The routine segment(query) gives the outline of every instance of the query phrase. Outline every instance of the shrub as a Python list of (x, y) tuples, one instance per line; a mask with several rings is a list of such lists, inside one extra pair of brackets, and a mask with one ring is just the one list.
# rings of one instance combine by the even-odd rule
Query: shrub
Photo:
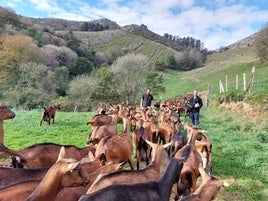
[(243, 101), (245, 97), (245, 93), (241, 93), (234, 91), (233, 91), (229, 93), (225, 96), (224, 101), (224, 102), (228, 103), (233, 102), (238, 102)]

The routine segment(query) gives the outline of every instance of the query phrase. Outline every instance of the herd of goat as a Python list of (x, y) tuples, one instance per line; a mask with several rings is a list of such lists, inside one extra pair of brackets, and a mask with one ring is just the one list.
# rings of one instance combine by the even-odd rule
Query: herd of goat
[[(86, 123), (91, 126), (87, 144), (82, 148), (72, 145), (63, 145), (52, 143), (45, 143), (35, 144), (21, 150), (12, 150), (4, 145), (4, 136), (3, 121), (15, 118), (15, 113), (4, 104), (0, 104), (0, 158), (12, 157), (12, 167), (0, 167), (0, 201), (113, 201), (167, 201), (171, 200), (192, 201), (210, 201), (216, 197), (221, 187), (230, 185), (234, 183), (233, 179), (223, 180), (212, 175), (212, 142), (201, 128), (197, 128), (186, 122), (181, 122), (180, 115), (185, 111), (183, 99), (171, 99), (150, 108), (138, 108), (134, 105), (118, 105), (111, 107), (107, 111), (104, 104), (100, 104), (97, 114)], [(40, 124), (44, 121), (49, 122), (54, 120), (56, 110), (61, 108), (59, 104), (44, 108)], [(123, 131), (119, 133), (118, 124), (123, 123)]]

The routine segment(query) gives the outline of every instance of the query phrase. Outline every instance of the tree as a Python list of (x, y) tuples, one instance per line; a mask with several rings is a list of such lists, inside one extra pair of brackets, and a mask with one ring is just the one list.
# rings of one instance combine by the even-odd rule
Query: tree
[(177, 63), (175, 59), (174, 55), (169, 54), (167, 57), (166, 62), (167, 68), (174, 69), (176, 69), (177, 65)]
[(22, 64), (28, 62), (34, 62), (38, 63), (42, 62), (42, 57), (40, 53), (39, 49), (35, 42), (30, 37), (19, 35), (14, 35), (0, 34), (0, 45), (1, 43), (0, 52), (0, 91), (13, 86), (17, 79), (19, 67)]
[(163, 80), (163, 78), (162, 73), (159, 74), (155, 72), (151, 72), (147, 75), (146, 82), (146, 86), (147, 86), (152, 89), (152, 90), (154, 94), (154, 95), (158, 95), (165, 92), (165, 87), (162, 86)]
[(120, 93), (117, 89), (117, 85), (114, 74), (113, 73), (109, 68), (109, 66), (104, 65), (104, 67), (99, 68), (95, 74), (96, 85), (95, 85), (91, 95), (92, 99), (95, 103), (99, 102), (104, 101), (110, 104), (110, 105), (117, 104), (121, 102), (122, 102), (122, 97), (121, 99)]
[(154, 70), (159, 71), (163, 71), (165, 68), (165, 63), (161, 60), (156, 60), (154, 63)]
[(89, 23), (88, 22), (84, 22), (81, 26), (81, 29), (79, 30), (84, 31), (88, 31), (89, 29)]
[(58, 86), (58, 81), (54, 72), (48, 71), (48, 69), (45, 65), (41, 64), (34, 63), (30, 62), (32, 63), (27, 63), (19, 65), (18, 76), (14, 85), (4, 92), (4, 98), (10, 105), (18, 107), (22, 107), (24, 109), (33, 109), (47, 104), (56, 97), (56, 89)]
[(112, 71), (115, 77), (115, 81), (117, 85), (116, 89), (117, 88), (124, 101), (128, 101), (129, 103), (133, 103), (138, 99), (139, 99), (138, 95), (139, 95), (149, 86), (146, 86), (146, 80), (147, 76), (151, 69), (149, 65), (148, 59), (144, 56), (139, 54), (137, 55), (132, 53), (121, 57), (117, 59), (111, 67), (111, 71)]
[(258, 37), (256, 41), (257, 54), (260, 59), (260, 60), (267, 61), (268, 59), (268, 22), (260, 32)]
[(76, 63), (77, 55), (74, 51), (67, 47), (58, 47), (54, 45), (47, 45), (43, 47), (42, 46), (41, 51), (43, 56), (46, 62), (46, 65), (50, 67), (50, 69), (54, 71), (57, 67), (64, 66), (66, 66), (69, 70), (70, 71), (75, 67)]
[(69, 89), (67, 93), (68, 94), (69, 104), (65, 107), (69, 110), (76, 108), (81, 111), (87, 111), (91, 110), (92, 105), (91, 104), (91, 93), (95, 84), (95, 80), (90, 77), (86, 75), (79, 75), (81, 76), (77, 76), (74, 80), (73, 79), (70, 83)]
[(78, 57), (76, 60), (76, 65), (72, 68), (70, 70), (70, 74), (73, 76), (75, 76), (83, 74), (90, 74), (94, 67), (93, 63), (90, 61), (83, 57)]

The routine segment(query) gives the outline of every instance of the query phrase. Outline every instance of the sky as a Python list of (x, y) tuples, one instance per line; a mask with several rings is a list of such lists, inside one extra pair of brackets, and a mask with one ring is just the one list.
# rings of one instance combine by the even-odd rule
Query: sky
[(181, 37), (185, 37), (189, 36), (200, 40), (204, 43), (204, 47), (210, 50), (214, 50), (231, 44), (247, 37), (257, 32), (268, 23), (268, 0), (0, 0), (0, 6), (12, 9), (16, 14), (28, 17), (41, 18), (56, 18), (79, 21), (88, 21), (106, 18), (111, 20), (122, 26), (133, 24), (141, 25), (142, 24), (146, 25), (148, 29), (162, 36), (166, 33)]

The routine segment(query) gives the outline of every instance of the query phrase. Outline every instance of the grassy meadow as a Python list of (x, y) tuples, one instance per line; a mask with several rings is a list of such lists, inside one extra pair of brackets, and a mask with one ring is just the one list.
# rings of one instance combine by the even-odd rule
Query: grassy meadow
[[(209, 83), (211, 91), (211, 99), (209, 107), (202, 108), (200, 115), (201, 127), (209, 132), (206, 133), (212, 141), (213, 146), (212, 150), (213, 174), (223, 179), (234, 178), (235, 182), (232, 186), (222, 189), (215, 200), (218, 201), (264, 201), (268, 200), (268, 120), (267, 111), (268, 83), (267, 79), (268, 68), (268, 64), (257, 62), (251, 51), (245, 50), (245, 52), (226, 52), (220, 57), (219, 55), (209, 58), (207, 63), (204, 67), (188, 72), (182, 72), (166, 71), (164, 74), (164, 83), (167, 89), (166, 93), (156, 96), (156, 100), (161, 99), (169, 98), (185, 94), (195, 89), (201, 91), (205, 91)], [(47, 142), (52, 142), (62, 144), (72, 144), (82, 147), (86, 142), (91, 128), (85, 123), (96, 113), (92, 112), (72, 112), (58, 111), (55, 120), (55, 124), (49, 126), (45, 121), (41, 127), (39, 126), (42, 110), (24, 111), (13, 109), (16, 114), (14, 119), (5, 121), (4, 126), (5, 136), (4, 141), (6, 146), (13, 149), (20, 149), (36, 143)], [(255, 80), (253, 94), (248, 96), (255, 96), (260, 97), (257, 104), (253, 107), (244, 102), (219, 105), (218, 98), (225, 94), (219, 94), (218, 89), (218, 85), (219, 79), (225, 80), (227, 74), (231, 81), (237, 74), (241, 75), (245, 72), (249, 77), (252, 65), (256, 66)], [(230, 86), (230, 91), (235, 89)], [(119, 124), (119, 130), (123, 127)]]

